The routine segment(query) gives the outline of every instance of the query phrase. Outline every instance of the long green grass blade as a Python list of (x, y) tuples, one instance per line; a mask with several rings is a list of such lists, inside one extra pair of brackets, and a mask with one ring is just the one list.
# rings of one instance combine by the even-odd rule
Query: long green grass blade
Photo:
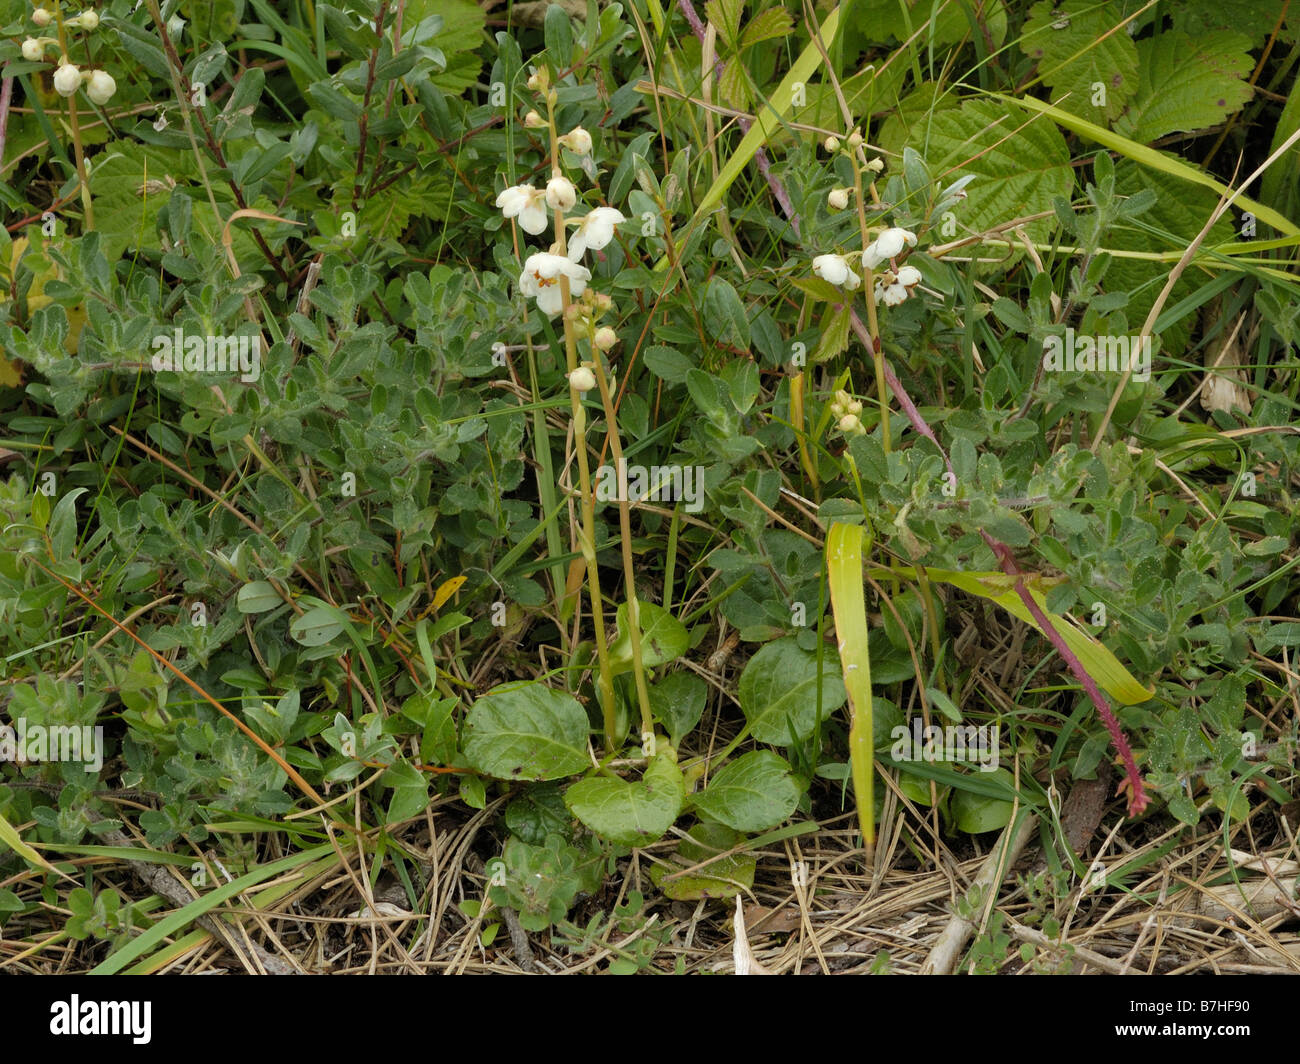
[(867, 850), (873, 850), (875, 841), (873, 797), (874, 759), (870, 662), (863, 578), (863, 550), (871, 541), (863, 526), (837, 523), (831, 526), (826, 542), (826, 554), (833, 613), (845, 686), (848, 693), (851, 718), (850, 737), (850, 764), (860, 824)]

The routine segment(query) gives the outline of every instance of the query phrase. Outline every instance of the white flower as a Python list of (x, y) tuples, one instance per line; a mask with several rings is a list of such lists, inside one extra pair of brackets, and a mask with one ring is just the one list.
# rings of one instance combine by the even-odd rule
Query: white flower
[(568, 133), (558, 138), (559, 142), (575, 154), (580, 156), (587, 155), (592, 150), (592, 139), (588, 131), (580, 126), (575, 128)]
[(50, 23), (53, 17), (50, 11), (41, 7), (37, 7), (33, 12), (31, 17), (34, 24), (40, 27), (44, 27)]
[(520, 226), (530, 235), (537, 235), (544, 231), (549, 223), (544, 205), (545, 193), (529, 184), (522, 184), (505, 189), (496, 198), (495, 205), (502, 209), (504, 217), (509, 218), (518, 217)]
[(615, 208), (597, 207), (588, 213), (580, 222), (576, 231), (570, 239), (568, 247), (569, 258), (576, 263), (587, 249), (600, 251), (614, 239), (616, 225), (626, 221), (626, 217)]
[(884, 163), (882, 159), (877, 157), (866, 164), (866, 168), (872, 172), (878, 174), (882, 172), (884, 168)]
[(829, 153), (834, 153), (838, 151), (840, 147), (840, 141), (835, 136), (828, 136), (823, 143), (824, 149)]
[(834, 210), (843, 210), (848, 206), (850, 189), (846, 188), (834, 188), (828, 195), (828, 206)]
[(536, 110), (531, 110), (525, 115), (524, 122), (525, 127), (531, 129), (537, 129), (546, 127), (546, 122)]
[(908, 297), (909, 293), (908, 288), (901, 284), (896, 283), (886, 286), (876, 284), (874, 292), (876, 301), (890, 307), (903, 303)]
[(81, 13), (77, 20), (80, 26), (88, 31), (93, 31), (98, 27), (100, 19), (98, 14), (92, 10), (88, 10)]
[(102, 106), (113, 96), (116, 90), (115, 80), (106, 71), (98, 70), (92, 74), (86, 91), (89, 99), (94, 103)]
[(58, 67), (53, 77), (54, 87), (57, 93), (65, 97), (70, 97), (75, 94), (81, 82), (81, 73), (75, 65), (66, 63)]
[(26, 60), (34, 62), (42, 60), (44, 55), (44, 45), (43, 41), (29, 37), (24, 40), (21, 46), (22, 57)]
[(873, 269), (901, 253), (905, 245), (915, 246), (918, 240), (912, 232), (899, 228), (889, 228), (882, 233), (863, 252), (863, 268)]
[(546, 253), (536, 253), (528, 257), (518, 281), (520, 291), (527, 297), (536, 298), (538, 307), (549, 316), (553, 317), (561, 312), (563, 308), (559, 282), (561, 275), (568, 277), (571, 299), (575, 299), (582, 294), (591, 276), (590, 271), (562, 256)]
[(852, 290), (857, 288), (862, 279), (848, 266), (845, 256), (829, 254), (815, 257), (812, 264), (813, 273), (834, 285)]
[(850, 148), (855, 150), (863, 144), (864, 140), (860, 132), (854, 130), (849, 135), (847, 139), (847, 143)]
[(618, 342), (618, 336), (614, 329), (608, 326), (605, 326), (598, 329), (595, 334), (593, 342), (596, 348), (601, 351), (607, 351), (613, 348)]
[(917, 284), (922, 280), (922, 276), (919, 270), (915, 267), (909, 265), (905, 265), (899, 268), (897, 275), (897, 283), (909, 288)]
[(580, 367), (568, 374), (569, 385), (571, 389), (580, 393), (584, 393), (596, 387), (596, 380), (592, 370), (586, 367)]
[(576, 204), (576, 191), (572, 183), (562, 175), (555, 173), (547, 184), (545, 195), (546, 203), (553, 209), (559, 211), (568, 211)]

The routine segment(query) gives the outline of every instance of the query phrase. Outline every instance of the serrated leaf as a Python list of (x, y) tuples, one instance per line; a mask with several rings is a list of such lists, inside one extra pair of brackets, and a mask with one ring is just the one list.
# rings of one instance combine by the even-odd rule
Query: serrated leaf
[(707, 0), (704, 6), (705, 15), (708, 21), (716, 27), (720, 39), (730, 48), (734, 49), (738, 41), (740, 22), (745, 0)]
[(794, 18), (785, 7), (775, 6), (757, 14), (747, 23), (741, 36), (741, 50), (746, 49), (765, 40), (784, 38), (790, 34), (794, 27)]
[(798, 803), (799, 789), (790, 773), (790, 766), (784, 759), (769, 751), (752, 751), (723, 766), (713, 778), (705, 790), (694, 798), (693, 805), (699, 812), (738, 831), (747, 832), (764, 831), (781, 823), (793, 813)]
[(476, 701), (467, 714), (464, 729), (464, 754), (470, 765), (480, 772), (499, 779), (535, 781), (557, 779), (580, 772), (588, 765), (587, 738), (589, 727), (586, 712), (573, 697), (535, 682), (499, 686)]
[(684, 802), (685, 790), (681, 772), (672, 757), (661, 756), (652, 758), (640, 782), (594, 776), (576, 783), (565, 792), (565, 804), (578, 819), (600, 837), (624, 846), (644, 846), (659, 840), (676, 819)]
[(1174, 131), (1190, 132), (1216, 125), (1241, 108), (1253, 93), (1246, 81), (1252, 67), (1249, 38), (1225, 30), (1194, 39), (1183, 33), (1171, 31), (1137, 42), (1139, 66), (1139, 89), (1127, 112), (1114, 123), (1115, 132), (1147, 144)]
[[(983, 98), (965, 101), (957, 110), (940, 111), (914, 124), (909, 144), (924, 155), (932, 172), (945, 175), (946, 182), (971, 173), (976, 177), (967, 187), (968, 199), (957, 214), (962, 227), (978, 232), (1015, 217), (1051, 211), (1053, 197), (1070, 195), (1073, 185), (1069, 151), (1058, 129), (1046, 122), (1025, 122), (1025, 116), (1011, 104)], [(1053, 219), (1047, 218), (1029, 223), (1025, 228), (1033, 240), (1046, 240)]]
[[(1119, 116), (1138, 89), (1138, 47), (1124, 29), (1114, 29), (1122, 17), (1114, 7), (1097, 5), (1091, 0), (1073, 0), (1062, 5), (1055, 0), (1040, 0), (1031, 10), (1018, 43), (1021, 51), (1038, 63), (1039, 76), (1053, 89), (1052, 98), (1058, 107), (1094, 121), (1109, 123)], [(1100, 107), (1094, 103), (1094, 87), (1098, 82), (1104, 87), (1105, 101)], [(1065, 28), (1058, 28), (1063, 18), (1069, 21)]]
[(747, 663), (740, 677), (738, 697), (754, 738), (760, 742), (783, 746), (811, 737), (816, 725), (817, 693), (820, 678), (823, 718), (843, 705), (846, 698), (845, 687), (838, 675), (839, 663), (833, 649), (827, 648), (823, 655), (822, 668), (819, 675), (816, 653), (802, 649), (794, 637), (786, 637), (764, 645)]

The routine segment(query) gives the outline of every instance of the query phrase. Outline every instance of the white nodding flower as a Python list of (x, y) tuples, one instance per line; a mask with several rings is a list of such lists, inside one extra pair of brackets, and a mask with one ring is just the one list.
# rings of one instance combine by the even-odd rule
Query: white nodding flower
[(58, 67), (53, 76), (54, 87), (57, 93), (65, 97), (70, 97), (75, 94), (81, 82), (81, 73), (75, 65), (68, 63), (64, 63)]
[(589, 391), (596, 387), (596, 380), (592, 370), (586, 367), (579, 367), (567, 375), (571, 390), (581, 393)]
[(98, 27), (100, 20), (99, 15), (93, 10), (82, 11), (77, 21), (80, 26), (88, 31), (93, 31)]
[(24, 59), (33, 62), (42, 60), (44, 55), (44, 41), (34, 38), (28, 37), (23, 42), (21, 46), (21, 52)]
[(908, 288), (898, 282), (885, 286), (877, 284), (874, 290), (876, 301), (890, 307), (900, 304), (908, 298), (909, 292)]
[(563, 305), (559, 282), (562, 275), (569, 279), (570, 299), (575, 299), (582, 294), (591, 276), (590, 271), (562, 256), (548, 253), (533, 253), (526, 261), (518, 282), (520, 291), (529, 298), (536, 298), (538, 307), (549, 316), (554, 317), (562, 311)]
[(34, 9), (31, 17), (34, 24), (40, 27), (46, 26), (51, 22), (53, 17), (50, 11), (42, 7), (38, 7)]
[(558, 138), (559, 142), (575, 155), (584, 156), (589, 154), (592, 148), (592, 139), (589, 132), (579, 125), (568, 133)]
[(618, 342), (618, 336), (614, 329), (608, 326), (604, 326), (596, 330), (593, 341), (596, 348), (601, 351), (608, 351), (614, 347)]
[(856, 289), (861, 282), (861, 278), (851, 269), (843, 255), (828, 254), (815, 257), (812, 263), (813, 273), (835, 286), (850, 289)]
[(524, 124), (526, 128), (533, 129), (545, 128), (547, 123), (536, 110), (531, 110), (525, 115)]
[(579, 221), (577, 230), (569, 240), (568, 253), (571, 260), (578, 261), (587, 249), (600, 251), (614, 239), (616, 225), (626, 221), (626, 217), (618, 209), (606, 207), (596, 207)]
[(546, 186), (545, 197), (546, 202), (552, 209), (560, 211), (568, 211), (576, 204), (576, 191), (572, 183), (561, 174), (555, 173)]
[(93, 103), (103, 106), (115, 94), (116, 86), (114, 79), (106, 71), (98, 70), (92, 74), (86, 92), (88, 97)]
[(850, 189), (841, 187), (832, 189), (828, 196), (828, 206), (834, 210), (843, 210), (848, 206)]
[(909, 265), (905, 265), (899, 268), (897, 275), (897, 283), (909, 288), (917, 284), (922, 280), (922, 276), (919, 270), (915, 267)]
[(545, 207), (545, 191), (536, 189), (530, 184), (522, 184), (505, 189), (496, 198), (495, 205), (502, 210), (504, 217), (509, 218), (517, 217), (522, 228), (531, 235), (538, 235), (547, 228), (548, 218)]
[(828, 136), (823, 143), (824, 149), (829, 153), (837, 153), (840, 147), (840, 142), (838, 138), (834, 136)]
[(915, 246), (917, 242), (916, 235), (902, 228), (888, 228), (878, 236), (863, 252), (863, 264), (865, 268), (875, 269), (882, 263), (891, 259), (902, 252), (904, 246)]

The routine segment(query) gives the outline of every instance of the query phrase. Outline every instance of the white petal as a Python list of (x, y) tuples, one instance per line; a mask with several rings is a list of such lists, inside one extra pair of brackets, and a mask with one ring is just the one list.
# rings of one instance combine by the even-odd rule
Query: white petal
[(922, 275), (918, 269), (909, 265), (904, 265), (899, 270), (897, 276), (898, 283), (909, 288), (922, 280)]
[(535, 203), (530, 203), (519, 212), (519, 223), (524, 230), (531, 235), (539, 235), (548, 227), (548, 217), (545, 208)]
[(562, 299), (558, 284), (541, 290), (537, 297), (537, 304), (540, 309), (549, 316), (553, 317), (559, 314), (563, 308)]

